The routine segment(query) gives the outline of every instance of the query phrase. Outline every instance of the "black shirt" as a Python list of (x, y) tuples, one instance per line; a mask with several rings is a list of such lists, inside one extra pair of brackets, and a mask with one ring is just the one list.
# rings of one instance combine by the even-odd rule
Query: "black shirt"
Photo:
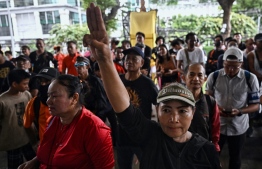
[(10, 61), (6, 61), (2, 64), (0, 64), (0, 93), (4, 92), (5, 91), (9, 88), (9, 83), (8, 85), (7, 80), (5, 80), (9, 72), (15, 68), (15, 67)]
[(202, 137), (197, 134), (193, 134), (192, 138), (184, 144), (178, 144), (170, 137), (165, 134), (159, 124), (154, 121), (149, 120), (144, 117), (140, 111), (141, 110), (134, 108), (131, 103), (130, 105), (125, 111), (121, 113), (116, 113), (120, 124), (129, 135), (132, 140), (139, 145), (142, 150), (142, 158), (140, 162), (140, 169), (220, 169), (220, 164), (218, 154), (215, 149), (214, 145)]
[(31, 61), (32, 67), (34, 73), (39, 73), (40, 70), (46, 67), (50, 67), (50, 61), (54, 64), (54, 68), (57, 68), (57, 60), (55, 60), (52, 53), (46, 51), (43, 53), (37, 56), (37, 52), (35, 51), (30, 53), (29, 57)]

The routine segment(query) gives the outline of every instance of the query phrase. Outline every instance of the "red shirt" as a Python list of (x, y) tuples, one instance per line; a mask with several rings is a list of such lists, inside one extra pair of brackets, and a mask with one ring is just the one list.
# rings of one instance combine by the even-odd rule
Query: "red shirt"
[(83, 108), (82, 112), (76, 116), (70, 124), (66, 125), (62, 125), (59, 117), (53, 117), (50, 122), (48, 127), (44, 134), (44, 136), (37, 153), (37, 157), (40, 162), (40, 168), (43, 169), (49, 168), (56, 169), (71, 169), (75, 168), (80, 169), (112, 169), (114, 165), (114, 159), (112, 143), (110, 132), (110, 129), (97, 117), (89, 111), (87, 109)]
[(78, 52), (74, 54), (76, 55), (74, 56), (73, 57), (68, 55), (63, 59), (62, 70), (65, 71), (67, 67), (67, 70), (68, 68), (67, 74), (69, 74), (73, 75), (78, 76), (78, 73), (74, 65), (75, 65), (76, 59), (79, 55), (80, 57), (80, 55)]

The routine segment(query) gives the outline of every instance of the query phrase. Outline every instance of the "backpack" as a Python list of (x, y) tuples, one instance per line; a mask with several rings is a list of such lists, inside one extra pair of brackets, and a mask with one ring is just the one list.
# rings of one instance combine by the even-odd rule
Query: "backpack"
[[(252, 90), (252, 88), (250, 82), (249, 83), (250, 77), (250, 72), (246, 70), (244, 70), (245, 78), (246, 78), (246, 82), (250, 90), (251, 92)], [(213, 87), (215, 85), (219, 72), (219, 70), (218, 70), (214, 72), (213, 77)], [(256, 117), (259, 113), (259, 110), (252, 113), (249, 113), (249, 117), (252, 118)]]
[[(252, 88), (249, 82), (250, 78), (250, 72), (246, 70), (244, 70), (245, 74), (246, 82), (250, 90), (252, 91)], [(219, 70), (216, 70), (213, 75), (213, 85), (211, 86), (214, 86), (216, 82), (219, 72)]]

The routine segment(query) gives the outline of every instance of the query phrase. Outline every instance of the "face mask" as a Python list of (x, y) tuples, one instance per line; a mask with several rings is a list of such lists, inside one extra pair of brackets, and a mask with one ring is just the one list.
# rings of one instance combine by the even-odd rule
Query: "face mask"
[(48, 98), (48, 93), (47, 95), (49, 84), (47, 85), (40, 85), (39, 89), (37, 90), (39, 90), (39, 94), (41, 102), (46, 105), (47, 105), (46, 102)]
[(219, 40), (218, 42), (215, 42), (215, 46), (218, 47), (220, 47), (221, 44)]

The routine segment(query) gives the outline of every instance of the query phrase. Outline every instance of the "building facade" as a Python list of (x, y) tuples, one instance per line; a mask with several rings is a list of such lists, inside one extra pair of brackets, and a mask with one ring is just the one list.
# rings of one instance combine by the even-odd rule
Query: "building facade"
[[(0, 0), (0, 44), (4, 46), (11, 46), (11, 37), (9, 21), (9, 15), (11, 19), (13, 35), (15, 43), (15, 51), (21, 45), (30, 43), (34, 40), (38, 38), (47, 39), (49, 38), (49, 32), (54, 24), (66, 25), (79, 23), (78, 0), (8, 0), (8, 5), (5, 0)], [(86, 18), (85, 11), (81, 10), (82, 23), (86, 22)]]

